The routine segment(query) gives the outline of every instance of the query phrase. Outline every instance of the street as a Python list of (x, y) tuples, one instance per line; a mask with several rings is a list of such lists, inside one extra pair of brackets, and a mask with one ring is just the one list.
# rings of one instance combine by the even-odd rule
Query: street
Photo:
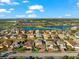
[(15, 56), (15, 57), (20, 56), (26, 56), (24, 57), (29, 56), (37, 56), (41, 57), (48, 56), (61, 57), (66, 55), (69, 56), (77, 56), (79, 54), (74, 52), (70, 53), (66, 52), (67, 53), (18, 53), (9, 55), (8, 57)]

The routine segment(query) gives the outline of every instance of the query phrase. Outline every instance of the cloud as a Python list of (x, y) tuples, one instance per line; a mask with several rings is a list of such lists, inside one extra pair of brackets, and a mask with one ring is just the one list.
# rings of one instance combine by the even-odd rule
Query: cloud
[(13, 8), (8, 9), (11, 11), (12, 11), (15, 9)]
[(36, 10), (41, 11), (39, 12), (44, 12), (44, 7), (41, 5), (31, 5), (33, 6), (29, 6), (29, 10), (25, 12), (28, 13), (32, 13)]
[(79, 6), (79, 1), (77, 4), (78, 8)]
[(15, 5), (19, 5), (19, 3), (18, 2), (14, 2), (11, 4)]
[(64, 15), (66, 16), (71, 16), (71, 14), (69, 13), (67, 14)]
[(28, 8), (31, 10), (38, 10), (42, 12), (44, 11), (44, 9), (42, 5), (33, 5)]
[(0, 13), (3, 12), (10, 13), (11, 11), (4, 9), (0, 9)]
[(12, 2), (9, 0), (0, 0), (0, 2), (7, 3), (8, 4)]
[(23, 3), (28, 3), (29, 1), (28, 0), (24, 0)]
[(22, 18), (26, 17), (26, 15), (15, 15), (17, 16), (15, 17)]
[(8, 10), (6, 9), (0, 9), (0, 13), (4, 13), (2, 12), (7, 13), (11, 13), (11, 11), (15, 10), (12, 8), (9, 9)]
[(33, 10), (29, 10), (25, 12), (28, 14), (29, 13), (33, 13)]
[(35, 14), (29, 14), (28, 17), (31, 18), (36, 18), (38, 16)]
[(64, 18), (62, 16), (58, 16), (58, 18)]
[(6, 3), (7, 4), (12, 5), (12, 4), (16, 5), (20, 4), (18, 2), (14, 2), (11, 0), (0, 0), (0, 4)]

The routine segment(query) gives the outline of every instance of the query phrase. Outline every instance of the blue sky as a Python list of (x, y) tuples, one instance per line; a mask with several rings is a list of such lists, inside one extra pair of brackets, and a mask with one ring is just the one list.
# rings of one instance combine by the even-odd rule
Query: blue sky
[(0, 0), (0, 18), (79, 18), (79, 0)]

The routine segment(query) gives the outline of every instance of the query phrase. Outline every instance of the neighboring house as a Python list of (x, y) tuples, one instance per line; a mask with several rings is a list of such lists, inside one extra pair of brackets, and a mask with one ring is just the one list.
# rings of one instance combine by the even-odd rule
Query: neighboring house
[(53, 42), (51, 41), (46, 41), (46, 49), (49, 50), (47, 51), (51, 53), (54, 52)]
[(61, 52), (65, 52), (66, 48), (67, 49), (66, 47), (63, 43), (61, 44), (60, 45)]
[(1, 45), (0, 43), (0, 49), (4, 48), (3, 47), (2, 43)]
[(28, 50), (32, 50), (32, 42), (30, 41), (26, 41), (28, 42), (25, 42), (23, 47), (27, 48), (25, 49)]
[(11, 45), (15, 48), (20, 47), (20, 45), (16, 42), (15, 42)]

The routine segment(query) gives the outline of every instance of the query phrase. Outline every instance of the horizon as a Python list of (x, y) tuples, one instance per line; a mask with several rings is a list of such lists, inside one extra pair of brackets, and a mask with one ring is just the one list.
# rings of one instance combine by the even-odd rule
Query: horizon
[(75, 21), (73, 22), (79, 21), (79, 18), (6, 18), (4, 19), (0, 19), (0, 23), (2, 21), (13, 21), (24, 20), (24, 21), (27, 20), (42, 20), (40, 21), (44, 20), (48, 20), (51, 21), (49, 20), (55, 21), (53, 20), (58, 21)]

